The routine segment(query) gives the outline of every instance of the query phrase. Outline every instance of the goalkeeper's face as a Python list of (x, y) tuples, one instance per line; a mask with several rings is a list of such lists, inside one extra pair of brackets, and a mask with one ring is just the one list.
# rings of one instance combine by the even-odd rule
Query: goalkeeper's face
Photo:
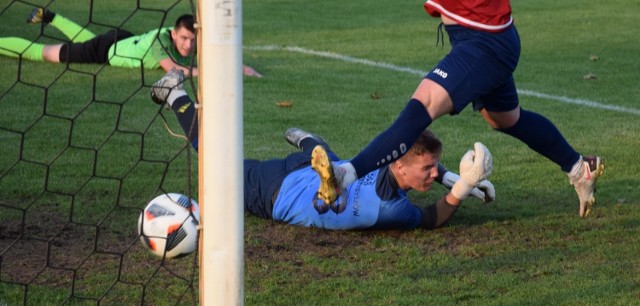
[(438, 170), (437, 170), (440, 157), (438, 154), (427, 153), (420, 155), (411, 155), (409, 153), (396, 162), (397, 173), (394, 173), (399, 184), (399, 187), (405, 190), (412, 189), (423, 192), (430, 190), (431, 186), (438, 174)]
[(181, 56), (185, 57), (189, 55), (195, 46), (195, 33), (194, 33), (183, 27), (179, 28), (171, 31), (172, 40), (175, 48)]

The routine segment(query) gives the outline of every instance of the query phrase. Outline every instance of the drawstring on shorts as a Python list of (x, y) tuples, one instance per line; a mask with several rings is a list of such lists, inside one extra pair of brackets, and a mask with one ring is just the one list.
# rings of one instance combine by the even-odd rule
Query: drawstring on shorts
[(445, 42), (444, 36), (444, 32), (443, 27), (444, 27), (444, 23), (440, 22), (440, 23), (438, 26), (438, 27), (436, 35), (436, 46), (437, 48), (440, 43), (442, 40), (442, 46), (440, 47), (444, 48)]

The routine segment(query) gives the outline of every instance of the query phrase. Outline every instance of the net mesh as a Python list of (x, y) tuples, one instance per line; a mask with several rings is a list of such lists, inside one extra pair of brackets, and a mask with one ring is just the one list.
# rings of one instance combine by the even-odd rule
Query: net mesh
[[(119, 68), (106, 65), (54, 64), (0, 56), (0, 185), (0, 305), (84, 304), (143, 305), (198, 304), (197, 252), (179, 259), (164, 259), (153, 255), (141, 245), (137, 229), (138, 217), (148, 201), (163, 193), (181, 193), (197, 199), (196, 172), (190, 165), (195, 154), (184, 139), (170, 136), (163, 121), (174, 131), (181, 131), (174, 117), (149, 99), (150, 86), (165, 74), (161, 69)], [(50, 25), (29, 25), (24, 21), (35, 6), (47, 7), (97, 34), (116, 28), (139, 34), (161, 27), (172, 26), (178, 16), (187, 13), (195, 15), (194, 3), (189, 1), (96, 0), (90, 1), (0, 1), (0, 37), (16, 36), (40, 43), (60, 43), (68, 40)], [(194, 92), (193, 82), (186, 82), (187, 92)]]

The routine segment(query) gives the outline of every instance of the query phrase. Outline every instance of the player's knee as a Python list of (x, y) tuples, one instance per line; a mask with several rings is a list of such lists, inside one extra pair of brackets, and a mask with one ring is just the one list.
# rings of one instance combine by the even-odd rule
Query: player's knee
[(48, 62), (59, 63), (60, 61), (60, 50), (62, 45), (58, 44), (60, 45), (48, 45), (43, 48), (42, 55), (43, 59)]
[(516, 109), (511, 111), (505, 112), (492, 112), (485, 110), (487, 109), (482, 109), (480, 112), (483, 117), (488, 124), (494, 129), (507, 129), (512, 127), (518, 122), (520, 115), (519, 107)]

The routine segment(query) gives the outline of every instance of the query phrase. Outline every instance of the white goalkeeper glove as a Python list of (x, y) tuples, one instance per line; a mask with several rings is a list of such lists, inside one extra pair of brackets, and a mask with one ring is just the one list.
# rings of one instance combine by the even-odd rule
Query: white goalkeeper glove
[[(488, 203), (494, 201), (496, 197), (495, 189), (493, 185), (490, 181), (485, 179), (485, 180), (479, 182), (477, 186), (471, 191), (470, 195), (479, 199), (484, 203)], [(455, 183), (460, 179), (459, 175), (451, 171), (447, 171), (443, 176), (442, 180), (442, 184), (449, 189), (452, 189)]]
[(495, 200), (496, 196), (496, 194), (495, 189), (493, 185), (490, 181), (485, 179), (485, 180), (479, 182), (477, 186), (474, 188), (470, 194), (471, 195), (483, 201), (483, 203), (488, 203)]
[(474, 150), (470, 150), (465, 153), (460, 162), (460, 178), (453, 186), (450, 193), (459, 200), (465, 200), (477, 186), (491, 174), (492, 168), (492, 156), (488, 149), (481, 142), (476, 142), (474, 145)]

